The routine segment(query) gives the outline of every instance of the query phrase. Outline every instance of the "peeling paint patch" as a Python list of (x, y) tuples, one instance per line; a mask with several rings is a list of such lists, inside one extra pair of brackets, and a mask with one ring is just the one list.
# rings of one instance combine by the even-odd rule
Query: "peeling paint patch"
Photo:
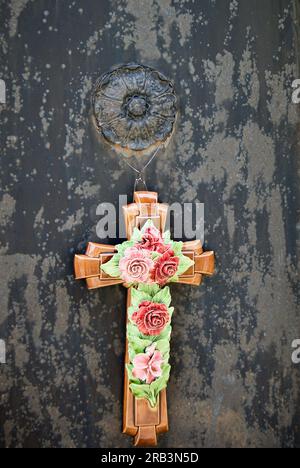
[(216, 87), (216, 91), (215, 100), (217, 105), (221, 105), (228, 101), (232, 101), (234, 96), (233, 76), (235, 63), (232, 53), (228, 51), (225, 51), (224, 54), (217, 54), (216, 58), (216, 62), (209, 60), (203, 60), (204, 70), (206, 78), (209, 82), (214, 83)]
[(158, 16), (158, 6), (154, 0), (150, 0), (147, 2), (141, 2), (137, 0), (127, 0), (125, 4), (125, 12), (133, 18), (133, 21), (131, 27), (127, 27), (127, 31), (124, 38), (125, 47), (129, 47), (133, 42), (140, 53), (142, 60), (155, 60), (159, 59), (161, 54), (157, 42), (157, 33), (156, 28)]
[(15, 36), (17, 32), (18, 28), (18, 24), (19, 18), (22, 13), (26, 7), (32, 0), (10, 0), (10, 11), (9, 30), (9, 34), (11, 38)]
[(242, 86), (244, 92), (247, 98), (247, 104), (255, 110), (259, 109), (258, 108), (260, 96), (260, 86), (257, 68), (255, 60), (248, 45), (243, 54), (242, 59), (240, 63), (240, 82)]
[(64, 285), (64, 281), (59, 281), (56, 285), (56, 319), (54, 332), (57, 337), (63, 336), (67, 331), (68, 327), (69, 311), (71, 307), (70, 300), (67, 290)]
[(70, 435), (71, 427), (70, 421), (60, 413), (59, 409), (53, 406), (52, 407), (48, 407), (48, 411), (52, 421), (53, 426), (53, 430), (58, 433), (61, 438), (62, 447), (63, 446), (66, 448), (75, 448), (75, 444)]
[(85, 181), (75, 189), (74, 193), (77, 195), (86, 199), (94, 197), (99, 193), (100, 187), (99, 185), (94, 185), (90, 183), (92, 182), (86, 181)]
[(61, 232), (69, 231), (73, 229), (77, 226), (82, 224), (83, 219), (85, 215), (85, 211), (84, 208), (82, 208), (77, 210), (75, 214), (69, 216), (66, 221), (62, 226), (58, 227), (58, 231)]
[(35, 230), (43, 228), (45, 224), (44, 215), (44, 207), (41, 207), (37, 214), (36, 215), (34, 222), (34, 228)]
[(288, 115), (290, 123), (296, 125), (299, 119), (298, 118), (297, 106), (292, 103), (292, 83), (296, 75), (296, 71), (294, 65), (286, 65), (284, 70), (279, 74), (274, 74), (269, 71), (265, 72), (266, 81), (268, 88), (269, 99), (268, 104), (268, 108), (272, 121), (275, 125), (279, 126), (283, 119)]
[(0, 202), (0, 224), (1, 226), (5, 226), (10, 220), (14, 214), (16, 205), (16, 201), (15, 200), (12, 196), (8, 194), (4, 194)]

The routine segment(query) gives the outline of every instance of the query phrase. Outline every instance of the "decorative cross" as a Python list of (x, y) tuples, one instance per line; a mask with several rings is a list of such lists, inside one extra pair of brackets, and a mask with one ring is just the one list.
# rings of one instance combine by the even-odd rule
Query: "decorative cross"
[[(130, 382), (129, 372), (125, 370), (124, 387), (123, 433), (134, 437), (134, 446), (153, 447), (157, 445), (157, 435), (168, 431), (168, 422), (166, 391), (164, 387), (159, 393), (155, 406), (151, 405), (147, 399), (134, 396)], [(130, 323), (132, 303), (134, 288), (129, 287), (122, 278), (113, 277), (103, 271), (103, 266), (109, 262), (119, 254), (115, 246), (101, 244), (89, 243), (85, 255), (75, 255), (75, 279), (86, 279), (88, 290), (122, 284), (128, 288), (127, 311), (127, 323)], [(167, 205), (158, 203), (158, 195), (154, 192), (134, 192), (134, 203), (124, 207), (125, 224), (128, 241), (132, 238), (136, 228), (141, 229), (150, 221), (163, 235), (165, 231), (168, 209)], [(190, 260), (188, 269), (177, 278), (176, 282), (197, 286), (201, 284), (203, 275), (211, 276), (214, 272), (214, 252), (203, 252), (200, 240), (183, 243), (182, 255)], [(125, 357), (125, 364), (128, 370), (131, 360), (127, 334)], [(148, 355), (152, 353), (148, 350)]]

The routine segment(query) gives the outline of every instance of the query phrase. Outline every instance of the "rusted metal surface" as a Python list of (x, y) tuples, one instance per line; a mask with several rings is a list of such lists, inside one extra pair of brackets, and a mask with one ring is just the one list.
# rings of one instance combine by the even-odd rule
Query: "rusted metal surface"
[(119, 0), (55, 2), (44, 0), (0, 0), (1, 14), (0, 36), (1, 76), (7, 87), (7, 105), (0, 104), (1, 145), (0, 194), (0, 338), (6, 342), (7, 364), (0, 366), (0, 445), (10, 447), (130, 447), (130, 440), (120, 434), (122, 422), (122, 386), (126, 299), (121, 287), (90, 292), (74, 281), (72, 266), (74, 252), (84, 252), (87, 241), (102, 242), (96, 235), (96, 206), (103, 201), (117, 204), (119, 193), (132, 195), (134, 176), (120, 158), (100, 141), (92, 122), (91, 97), (98, 77), (123, 63), (141, 63), (162, 72), (174, 83), (179, 100), (179, 115), (173, 139), (148, 171), (149, 189), (159, 191), (161, 202), (205, 202), (208, 249), (217, 251), (218, 274), (200, 289), (173, 287), (173, 302), (175, 307), (168, 408), (171, 431), (160, 439), (160, 447), (300, 447), (299, 412), (300, 367), (291, 363), (291, 342), (300, 335), (296, 209), (299, 203), (298, 144), (298, 106), (292, 103), (292, 82), (299, 74), (296, 65), (295, 3), (290, 0), (204, 0), (200, 2), (169, 0)]

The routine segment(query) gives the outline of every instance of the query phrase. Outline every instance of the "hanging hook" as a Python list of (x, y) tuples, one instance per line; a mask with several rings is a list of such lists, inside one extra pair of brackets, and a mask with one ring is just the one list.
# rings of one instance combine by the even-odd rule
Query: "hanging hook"
[(143, 177), (142, 172), (140, 172), (138, 177), (135, 179), (134, 188), (134, 192), (136, 192), (139, 184), (142, 184), (143, 185), (145, 190), (148, 191), (147, 185)]
[(127, 166), (131, 168), (135, 173), (136, 171), (137, 176), (135, 180), (134, 186), (134, 190), (135, 192), (138, 185), (138, 184), (142, 184), (146, 190), (147, 191), (148, 191), (146, 183), (144, 178), (145, 176), (145, 172), (146, 170), (152, 162), (162, 147), (161, 144), (153, 153), (148, 161), (141, 170), (138, 169), (132, 165), (125, 159), (124, 160)]

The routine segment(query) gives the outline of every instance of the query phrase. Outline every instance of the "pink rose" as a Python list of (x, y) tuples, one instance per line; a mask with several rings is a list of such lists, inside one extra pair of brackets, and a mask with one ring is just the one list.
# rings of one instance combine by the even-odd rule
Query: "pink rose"
[(163, 245), (163, 240), (160, 231), (155, 227), (153, 226), (146, 229), (139, 244), (141, 247), (150, 251), (157, 251), (159, 247)]
[(148, 250), (138, 249), (133, 247), (126, 250), (125, 255), (119, 262), (119, 268), (121, 272), (121, 278), (127, 283), (147, 283), (149, 280), (150, 272), (154, 264), (151, 258), (151, 254)]
[(154, 303), (147, 301), (143, 301), (139, 306), (139, 310), (133, 313), (132, 319), (136, 324), (140, 332), (145, 335), (152, 336), (159, 335), (170, 321), (170, 317), (167, 308), (165, 304)]
[(162, 370), (161, 366), (163, 362), (162, 354), (158, 351), (155, 350), (156, 346), (155, 343), (147, 349), (145, 354), (139, 354), (133, 359), (133, 363), (134, 367), (132, 372), (134, 377), (150, 385), (155, 379), (159, 378), (162, 374)]
[(151, 277), (152, 281), (162, 286), (166, 284), (168, 280), (175, 276), (178, 269), (179, 262), (179, 258), (174, 256), (174, 252), (171, 250), (166, 251), (161, 257), (156, 260), (154, 267), (151, 273)]

